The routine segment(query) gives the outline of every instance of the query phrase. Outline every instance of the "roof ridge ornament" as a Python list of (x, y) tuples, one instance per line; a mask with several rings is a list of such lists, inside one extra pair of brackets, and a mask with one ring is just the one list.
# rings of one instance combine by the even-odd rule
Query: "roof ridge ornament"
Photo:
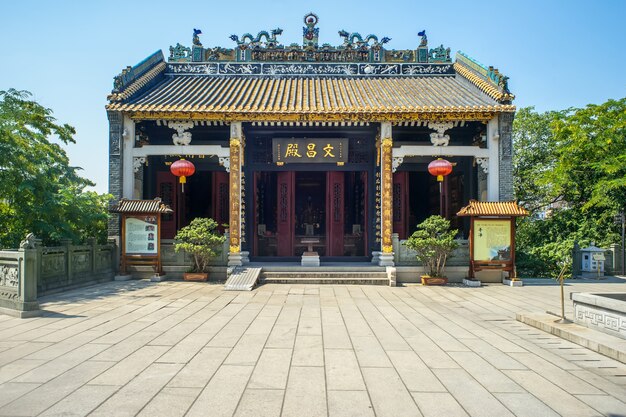
[(319, 21), (319, 17), (315, 13), (311, 12), (304, 16), (304, 22), (306, 26), (303, 29), (303, 48), (308, 49), (318, 49), (319, 28), (315, 27)]

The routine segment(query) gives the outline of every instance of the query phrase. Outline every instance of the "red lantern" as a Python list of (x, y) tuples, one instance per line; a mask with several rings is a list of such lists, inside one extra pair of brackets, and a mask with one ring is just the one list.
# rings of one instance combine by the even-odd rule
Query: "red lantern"
[(439, 158), (429, 163), (428, 170), (430, 174), (437, 177), (437, 182), (442, 182), (445, 176), (449, 175), (452, 171), (452, 165), (449, 161)]
[(193, 163), (182, 158), (174, 162), (170, 167), (172, 174), (180, 178), (178, 179), (182, 186), (182, 192), (184, 192), (184, 185), (186, 182), (186, 177), (193, 175), (195, 172), (195, 167)]

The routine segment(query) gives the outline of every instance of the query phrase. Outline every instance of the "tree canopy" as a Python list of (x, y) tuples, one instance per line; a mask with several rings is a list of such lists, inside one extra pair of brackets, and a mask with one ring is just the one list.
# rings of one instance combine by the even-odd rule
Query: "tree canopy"
[(45, 243), (55, 243), (63, 239), (69, 239), (78, 242), (88, 237), (96, 237), (101, 240), (106, 239), (107, 197), (84, 189), (94, 184), (77, 174), (80, 168), (70, 166), (68, 158), (61, 145), (52, 141), (53, 136), (62, 144), (74, 143), (75, 129), (70, 125), (57, 123), (50, 110), (31, 100), (29, 92), (11, 89), (0, 92), (0, 226), (0, 247), (14, 247), (30, 232), (43, 239)]
[(598, 245), (606, 246), (619, 241), (619, 228), (614, 222), (614, 216), (626, 207), (626, 98), (618, 100), (610, 100), (600, 105), (589, 105), (585, 108), (537, 113), (532, 107), (520, 109), (515, 119), (513, 137), (516, 155), (514, 159), (515, 189), (517, 197), (523, 205), (531, 211), (532, 216), (519, 222), (517, 235), (518, 272), (530, 275), (558, 275), (557, 262), (571, 252), (575, 240), (584, 245), (594, 242)]

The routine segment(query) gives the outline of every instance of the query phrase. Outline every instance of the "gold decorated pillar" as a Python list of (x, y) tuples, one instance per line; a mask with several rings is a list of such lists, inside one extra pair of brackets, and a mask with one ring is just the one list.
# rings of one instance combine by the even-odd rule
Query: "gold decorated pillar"
[(242, 216), (242, 172), (244, 143), (243, 139), (241, 122), (232, 122), (230, 128), (230, 160), (229, 199), (230, 203), (229, 212), (229, 228), (230, 232), (229, 239), (229, 247), (228, 266), (240, 266), (247, 262), (247, 253), (241, 251), (242, 226), (241, 222)]
[(392, 242), (393, 224), (392, 215), (393, 195), (392, 191), (393, 185), (392, 160), (392, 149), (393, 145), (392, 134), (392, 127), (390, 122), (383, 122), (381, 125), (381, 149), (380, 153), (381, 185), (381, 253), (379, 259), (379, 266), (394, 266), (394, 258)]

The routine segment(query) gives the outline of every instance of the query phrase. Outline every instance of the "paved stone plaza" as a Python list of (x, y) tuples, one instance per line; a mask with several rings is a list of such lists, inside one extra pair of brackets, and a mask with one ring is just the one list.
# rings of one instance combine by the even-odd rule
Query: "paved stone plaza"
[[(515, 312), (559, 311), (559, 287), (546, 280), (517, 289), (495, 284), (480, 288), (411, 286), (400, 288), (369, 286), (326, 286), (264, 285), (251, 292), (224, 292), (219, 284), (135, 281), (109, 283), (41, 299), (45, 317), (22, 320), (0, 315), (0, 416), (280, 416), (498, 416), (626, 416), (626, 365), (515, 321)], [(626, 292), (626, 281), (609, 280), (594, 282), (575, 282), (567, 287), (568, 291)]]

